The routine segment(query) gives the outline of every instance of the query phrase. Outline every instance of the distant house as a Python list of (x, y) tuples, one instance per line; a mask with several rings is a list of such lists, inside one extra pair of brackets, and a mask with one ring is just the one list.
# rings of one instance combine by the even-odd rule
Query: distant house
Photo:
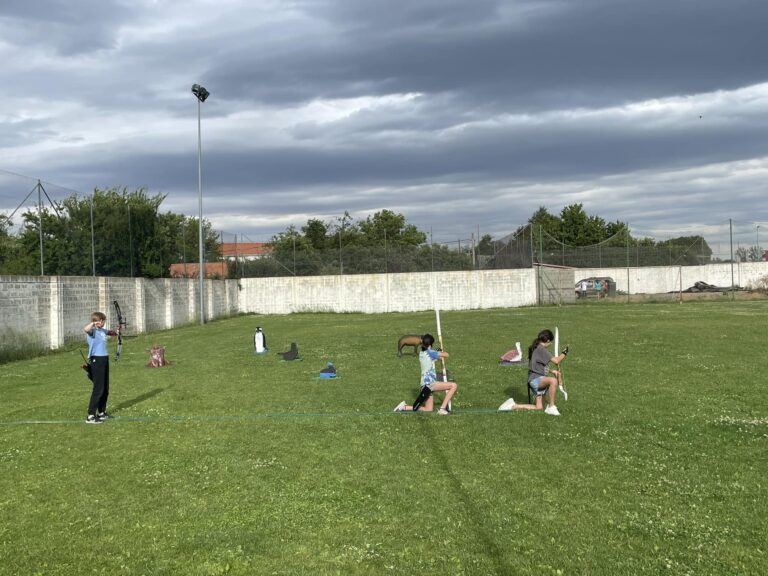
[[(173, 278), (199, 278), (199, 263), (178, 263), (170, 265), (170, 276)], [(205, 263), (205, 278), (227, 278), (228, 274), (228, 266), (226, 262), (214, 262), (210, 263)]]
[(229, 261), (244, 260), (250, 261), (259, 259), (271, 254), (272, 250), (270, 246), (266, 243), (258, 242), (227, 242), (219, 244), (220, 254), (222, 258)]

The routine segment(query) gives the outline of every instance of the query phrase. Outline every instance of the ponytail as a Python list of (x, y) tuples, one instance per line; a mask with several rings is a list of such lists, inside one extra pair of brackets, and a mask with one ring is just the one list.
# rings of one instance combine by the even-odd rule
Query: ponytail
[(549, 342), (554, 339), (554, 335), (551, 330), (547, 329), (543, 329), (537, 336), (529, 347), (528, 350), (528, 359), (530, 360), (532, 356), (534, 351), (540, 343), (545, 342)]

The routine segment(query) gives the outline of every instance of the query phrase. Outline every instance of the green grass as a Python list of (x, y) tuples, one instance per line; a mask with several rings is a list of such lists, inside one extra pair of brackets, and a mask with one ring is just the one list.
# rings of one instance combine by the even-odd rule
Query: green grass
[[(449, 367), (459, 384), (453, 415), (393, 414), (391, 408), (415, 396), (419, 362), (411, 355), (395, 356), (399, 335), (434, 330), (434, 314), (245, 316), (126, 340), (122, 360), (111, 365), (113, 421), (95, 427), (83, 424), (90, 389), (77, 350), (3, 365), (0, 374), (0, 574), (259, 575), (506, 574), (765, 574), (768, 525), (768, 394), (763, 373), (768, 305), (763, 301), (650, 304), (587, 303), (573, 306), (441, 313)], [(525, 348), (540, 329), (557, 325), (572, 351), (563, 368), (571, 399), (559, 402), (561, 418), (526, 412), (498, 413), (495, 409), (509, 396), (524, 399), (524, 368), (498, 366), (498, 357), (520, 340)], [(166, 345), (170, 368), (146, 369), (150, 344)], [(271, 354), (253, 356), (251, 340), (256, 324), (264, 327)], [(299, 345), (302, 361), (281, 362), (276, 354), (294, 341)], [(328, 359), (338, 367), (338, 380), (316, 378)]]
[(44, 344), (31, 338), (30, 334), (14, 330), (8, 330), (4, 332), (0, 332), (0, 366), (6, 363), (46, 355), (50, 353), (46, 348)]

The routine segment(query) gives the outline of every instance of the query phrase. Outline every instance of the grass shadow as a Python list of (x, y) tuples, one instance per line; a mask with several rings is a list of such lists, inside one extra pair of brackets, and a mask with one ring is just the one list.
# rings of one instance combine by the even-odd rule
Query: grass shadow
[(518, 398), (516, 397), (524, 398), (528, 398), (528, 388), (527, 383), (522, 381), (518, 384), (509, 384), (505, 386), (503, 391), (505, 398), (511, 397)]
[(132, 399), (128, 400), (116, 405), (110, 411), (114, 413), (120, 412), (121, 410), (125, 410), (156, 396), (160, 394), (166, 390), (162, 388), (156, 388), (151, 390)]
[(429, 417), (422, 415), (419, 419), (422, 425), (425, 437), (436, 460), (442, 468), (456, 498), (464, 508), (466, 515), (474, 526), (479, 543), (494, 566), (494, 574), (503, 575), (514, 573), (511, 566), (507, 566), (502, 551), (485, 525), (482, 507), (477, 500), (473, 500), (470, 494), (454, 471), (447, 456), (441, 447), (439, 440), (434, 435)]

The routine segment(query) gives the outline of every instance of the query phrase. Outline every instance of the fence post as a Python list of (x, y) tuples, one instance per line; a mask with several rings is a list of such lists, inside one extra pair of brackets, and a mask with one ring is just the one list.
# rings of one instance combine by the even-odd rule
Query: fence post
[(64, 307), (63, 294), (64, 290), (61, 284), (61, 279), (58, 275), (50, 278), (49, 289), (50, 304), (49, 313), (49, 349), (55, 349), (61, 347), (64, 342), (63, 309)]
[(731, 294), (733, 299), (734, 293), (734, 263), (733, 244), (732, 221), (729, 217), (729, 226), (730, 244), (731, 276), (732, 280), (731, 287)]
[(626, 228), (626, 232), (627, 236), (626, 241), (626, 254), (627, 276), (627, 302), (631, 301), (630, 300), (630, 274), (629, 270), (630, 264), (630, 232), (629, 225), (627, 222)]

